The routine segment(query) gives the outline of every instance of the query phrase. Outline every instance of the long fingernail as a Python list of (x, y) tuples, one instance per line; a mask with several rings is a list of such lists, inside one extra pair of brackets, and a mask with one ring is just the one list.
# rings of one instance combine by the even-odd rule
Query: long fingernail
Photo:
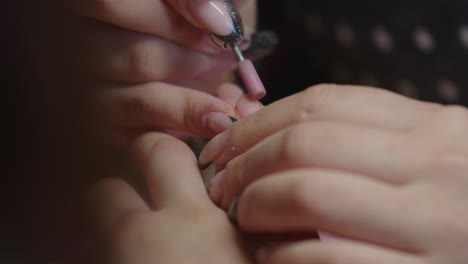
[[(195, 10), (197, 11), (198, 18), (203, 25), (207, 27), (208, 30), (218, 35), (223, 36), (227, 36), (231, 34), (234, 30), (234, 26), (233, 21), (229, 13), (222, 2), (218, 0), (214, 0), (210, 1), (204, 1), (201, 4), (200, 1), (193, 1)], [(189, 1), (192, 2), (192, 0)]]
[(224, 113), (213, 112), (208, 114), (207, 114), (204, 119), (204, 124), (213, 132), (217, 134), (223, 132), (227, 129), (233, 124), (232, 120), (228, 115)]
[(237, 226), (238, 224), (238, 216), (237, 212), (238, 210), (239, 196), (232, 201), (232, 202), (228, 210), (228, 216), (231, 222), (232, 223)]
[(201, 152), (199, 158), (199, 162), (201, 165), (210, 163), (211, 162), (217, 158), (224, 150), (225, 149), (228, 142), (229, 135), (227, 131), (226, 131), (214, 137), (211, 141), (207, 143)]
[(222, 170), (214, 176), (211, 181), (209, 186), (209, 190), (210, 198), (214, 201), (212, 202), (218, 203), (220, 202), (222, 195), (222, 187), (225, 175), (225, 170)]

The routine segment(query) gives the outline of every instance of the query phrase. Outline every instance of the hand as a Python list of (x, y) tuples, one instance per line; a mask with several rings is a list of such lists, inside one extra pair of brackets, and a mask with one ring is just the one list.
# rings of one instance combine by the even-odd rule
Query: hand
[(215, 206), (210, 200), (203, 184), (194, 154), (184, 143), (170, 136), (157, 133), (151, 133), (140, 137), (131, 148), (133, 160), (145, 178), (147, 189), (147, 197), (139, 193), (125, 181), (111, 178), (102, 181), (89, 189), (79, 201), (80, 217), (83, 228), (77, 233), (85, 239), (82, 244), (87, 247), (73, 249), (73, 253), (79, 255), (70, 257), (80, 263), (117, 263), (121, 264), (158, 263), (199, 263), (208, 264), (212, 263), (243, 264), (251, 263), (249, 257), (239, 234), (229, 221), (224, 212)]
[[(91, 133), (112, 144), (126, 146), (136, 136), (148, 130), (178, 130), (210, 138), (225, 129), (225, 124), (233, 113), (232, 107), (207, 93), (213, 95), (221, 83), (227, 80), (226, 76), (237, 65), (232, 52), (218, 47), (209, 38), (207, 30), (219, 32), (226, 23), (214, 23), (210, 20), (216, 12), (209, 1), (142, 0), (130, 1), (78, 0), (64, 1), (63, 8), (55, 6), (48, 16), (54, 16), (51, 27), (56, 26), (60, 31), (50, 30), (55, 38), (41, 48), (47, 56), (40, 61), (44, 67), (52, 60), (59, 61), (56, 68), (45, 74), (52, 77), (64, 76), (63, 95), (71, 102), (82, 100), (77, 114), (84, 121), (85, 129), (93, 129)], [(253, 32), (255, 17), (255, 1), (238, 1), (239, 9), (243, 16), (247, 31)], [(224, 16), (218, 14), (218, 20), (222, 20)]]
[(215, 178), (210, 189), (211, 198), (223, 208), (236, 208), (238, 224), (243, 231), (281, 234), (321, 230), (346, 238), (322, 243), (313, 240), (297, 241), (267, 248), (259, 254), (261, 263), (406, 263), (410, 264), (429, 263), (465, 263), (468, 259), (468, 208), (466, 204), (468, 197), (468, 144), (465, 137), (468, 127), (468, 110), (458, 106), (445, 106), (413, 100), (378, 89), (347, 86), (321, 85), (277, 102), (238, 122), (229, 130), (213, 139), (201, 154), (202, 162), (214, 161), (222, 171)]

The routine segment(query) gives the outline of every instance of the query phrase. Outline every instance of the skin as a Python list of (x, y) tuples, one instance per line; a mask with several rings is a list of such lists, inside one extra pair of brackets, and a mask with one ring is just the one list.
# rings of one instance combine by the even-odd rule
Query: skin
[(73, 250), (73, 254), (66, 257), (77, 263), (117, 263), (122, 264), (157, 263), (209, 263), (246, 264), (253, 263), (239, 232), (232, 226), (225, 213), (213, 204), (206, 191), (199, 171), (196, 158), (188, 146), (176, 138), (160, 133), (149, 133), (138, 138), (131, 147), (131, 156), (143, 176), (148, 187), (147, 195), (143, 195), (125, 181), (113, 177), (102, 180), (82, 194), (77, 202), (78, 219), (82, 219), (78, 236), (85, 247)]
[(420, 264), (465, 263), (468, 258), (466, 250), (468, 243), (468, 209), (466, 205), (468, 184), (468, 145), (465, 140), (468, 129), (468, 109), (458, 106), (445, 106), (413, 100), (385, 91), (368, 87), (320, 85), (272, 104), (236, 123), (206, 146), (203, 154), (206, 160), (214, 160), (220, 172), (210, 187), (211, 198), (223, 209), (228, 209), (237, 196), (237, 218), (240, 229), (247, 233), (287, 234), (300, 232), (306, 234), (321, 230), (344, 238), (323, 243), (306, 239), (263, 246), (256, 254), (260, 263), (351, 263), (397, 263)]
[[(218, 113), (226, 116), (235, 114), (233, 106), (214, 96), (216, 90), (227, 78), (236, 65), (236, 61), (232, 53), (213, 44), (207, 34), (206, 25), (197, 20), (197, 5), (194, 1), (166, 0), (140, 0), (132, 1), (78, 0), (56, 1), (51, 0), (45, 3), (40, 12), (36, 12), (39, 17), (30, 20), (50, 22), (36, 31), (50, 34), (46, 37), (41, 35), (34, 37), (29, 41), (42, 51), (36, 54), (39, 65), (39, 75), (47, 79), (47, 85), (53, 84), (60, 88), (53, 92), (60, 98), (62, 110), (68, 114), (68, 119), (75, 115), (81, 130), (99, 141), (113, 146), (126, 147), (136, 136), (148, 131), (179, 131), (207, 137), (211, 137), (222, 131), (212, 128), (220, 125), (206, 120), (209, 113)], [(248, 32), (255, 31), (256, 1), (244, 0), (236, 2)]]

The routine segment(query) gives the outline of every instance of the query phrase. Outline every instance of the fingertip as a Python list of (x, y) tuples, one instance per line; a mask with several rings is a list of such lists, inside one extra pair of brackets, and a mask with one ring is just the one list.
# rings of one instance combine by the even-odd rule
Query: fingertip
[(236, 105), (238, 100), (242, 97), (243, 93), (242, 89), (238, 86), (232, 83), (224, 83), (217, 88), (215, 92), (217, 97), (219, 98), (230, 105), (234, 108)]
[(238, 115), (238, 116), (242, 118), (250, 115), (258, 111), (264, 107), (258, 100), (254, 99), (248, 95), (244, 95), (237, 101), (236, 106), (236, 111)]

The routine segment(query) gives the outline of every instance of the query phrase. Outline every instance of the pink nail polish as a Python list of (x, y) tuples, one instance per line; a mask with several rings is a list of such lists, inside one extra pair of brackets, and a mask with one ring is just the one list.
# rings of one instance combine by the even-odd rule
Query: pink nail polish
[(207, 164), (211, 162), (216, 159), (219, 155), (221, 155), (224, 150), (225, 149), (228, 142), (229, 135), (228, 132), (224, 132), (220, 134), (219, 134), (213, 138), (210, 142), (207, 143), (201, 152), (199, 158), (199, 163), (202, 164)]
[(266, 90), (262, 82), (259, 77), (257, 72), (253, 64), (250, 60), (244, 60), (239, 63), (238, 68), (239, 74), (244, 84), (247, 89), (250, 96), (254, 99), (258, 100), (263, 98), (266, 94)]
[(215, 177), (211, 180), (209, 190), (210, 197), (215, 203), (219, 203), (221, 201), (222, 195), (222, 186), (225, 176), (225, 170), (223, 170), (218, 173), (217, 173)]
[(207, 114), (204, 120), (206, 126), (212, 131), (217, 134), (223, 132), (231, 126), (233, 122), (232, 121), (227, 114), (223, 113), (214, 112)]
[(199, 19), (202, 24), (210, 31), (218, 35), (223, 36), (227, 36), (231, 34), (234, 30), (234, 26), (233, 21), (230, 15), (221, 1), (214, 0), (208, 1), (202, 1), (202, 3), (199, 1), (194, 1), (190, 0), (193, 4)]

